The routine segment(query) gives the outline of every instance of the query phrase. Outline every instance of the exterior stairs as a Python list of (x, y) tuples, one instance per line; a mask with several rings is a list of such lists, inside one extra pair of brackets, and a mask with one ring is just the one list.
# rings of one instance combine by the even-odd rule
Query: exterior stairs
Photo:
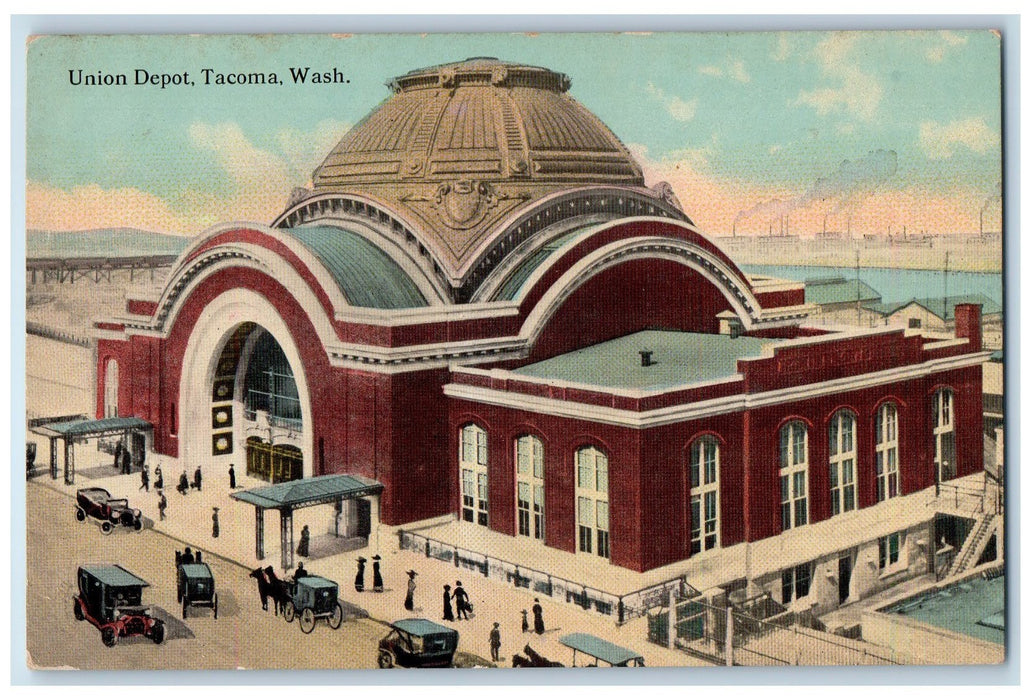
[(980, 517), (966, 539), (947, 574), (948, 578), (957, 575), (973, 567), (983, 552), (996, 526), (997, 515), (989, 513)]

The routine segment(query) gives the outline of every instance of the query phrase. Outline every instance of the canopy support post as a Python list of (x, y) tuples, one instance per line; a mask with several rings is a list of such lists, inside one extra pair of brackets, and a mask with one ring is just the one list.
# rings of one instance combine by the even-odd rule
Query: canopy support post
[(255, 544), (255, 548), (256, 557), (259, 561), (265, 559), (264, 540), (264, 508), (256, 505), (255, 510), (256, 517), (255, 528), (256, 539)]
[(293, 540), (293, 513), (292, 509), (288, 507), (280, 508), (281, 561), (282, 568), (287, 571), (293, 568), (293, 557), (294, 553)]

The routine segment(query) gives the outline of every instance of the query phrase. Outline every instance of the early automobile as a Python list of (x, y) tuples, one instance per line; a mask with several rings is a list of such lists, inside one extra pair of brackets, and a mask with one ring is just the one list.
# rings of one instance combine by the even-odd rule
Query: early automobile
[(215, 590), (214, 577), (210, 568), (206, 563), (191, 563), (183, 562), (181, 557), (177, 551), (177, 599), (182, 605), (182, 618), (186, 620), (188, 608), (192, 606), (207, 607), (212, 608), (214, 620), (218, 618), (218, 596)]
[(87, 620), (100, 630), (102, 642), (109, 647), (114, 646), (118, 638), (143, 635), (159, 645), (163, 640), (165, 633), (164, 623), (150, 614), (149, 607), (142, 605), (142, 589), (150, 584), (118, 565), (87, 565), (79, 567), (77, 576), (79, 594), (73, 598), (73, 613), (76, 620)]
[(76, 518), (81, 522), (86, 521), (87, 517), (97, 520), (103, 533), (108, 534), (112, 531), (115, 525), (130, 527), (137, 531), (142, 529), (142, 518), (140, 509), (129, 508), (127, 498), (112, 498), (111, 494), (105, 489), (97, 487), (78, 489), (77, 494)]
[(404, 667), (411, 668), (451, 667), (457, 646), (459, 635), (456, 630), (422, 618), (410, 618), (392, 622), (390, 633), (379, 642), (378, 663), (380, 668)]
[(573, 650), (573, 657), (572, 666), (577, 666), (577, 656), (578, 652), (587, 659), (584, 665), (596, 667), (602, 663), (614, 667), (645, 667), (644, 657), (638, 653), (587, 633), (573, 633), (560, 637), (559, 642), (563, 645)]
[(343, 619), (343, 609), (338, 599), (338, 586), (336, 582), (317, 576), (305, 576), (293, 581), (284, 581), (287, 591), (287, 598), (282, 607), (284, 618), (289, 624), (297, 616), (302, 631), (307, 634), (313, 630), (317, 619), (324, 618), (331, 629), (339, 629)]

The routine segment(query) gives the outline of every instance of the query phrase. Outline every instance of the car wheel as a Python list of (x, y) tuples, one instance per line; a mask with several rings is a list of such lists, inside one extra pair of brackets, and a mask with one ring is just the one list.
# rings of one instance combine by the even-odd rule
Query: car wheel
[(151, 630), (151, 639), (156, 644), (161, 644), (164, 639), (165, 633), (164, 624), (159, 620), (155, 621)]
[(300, 617), (300, 626), (303, 633), (309, 634), (313, 631), (315, 624), (315, 619), (314, 614), (311, 608), (304, 608)]
[(103, 521), (101, 524), (101, 529), (102, 533), (106, 534), (110, 534), (113, 529), (113, 525), (108, 521)]
[(282, 610), (284, 618), (286, 622), (290, 623), (294, 620), (296, 611), (292, 601), (286, 601), (282, 606)]
[(341, 604), (338, 602), (327, 621), (331, 629), (337, 629), (341, 626), (343, 618), (343, 612)]
[(392, 653), (384, 650), (379, 653), (378, 660), (378, 664), (380, 668), (388, 669), (395, 667), (395, 660)]
[(218, 620), (218, 597), (217, 593), (213, 595), (213, 599), (212, 603), (214, 620)]
[(113, 647), (116, 642), (116, 637), (115, 633), (113, 629), (109, 627), (101, 629), (101, 634), (102, 640), (104, 645), (108, 647)]
[(85, 511), (81, 508), (77, 508), (76, 513), (76, 519), (80, 522), (84, 522), (87, 518)]
[(81, 602), (77, 599), (74, 604), (73, 612), (74, 616), (77, 621), (83, 621), (85, 616), (83, 612)]
[(133, 524), (134, 530), (137, 531), (141, 531), (143, 526), (142, 519), (138, 520), (136, 520)]

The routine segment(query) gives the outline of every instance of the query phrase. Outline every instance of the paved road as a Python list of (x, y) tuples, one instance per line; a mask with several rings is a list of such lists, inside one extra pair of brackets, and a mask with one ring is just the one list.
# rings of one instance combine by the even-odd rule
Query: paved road
[[(289, 625), (281, 618), (262, 611), (253, 580), (244, 568), (217, 558), (206, 558), (214, 573), (220, 602), (218, 620), (214, 620), (209, 609), (193, 608), (184, 624), (176, 598), (174, 553), (180, 543), (154, 531), (117, 530), (106, 537), (93, 522), (77, 523), (72, 503), (66, 496), (31, 482), (27, 486), (28, 541), (27, 640), (30, 668), (127, 669), (330, 669), (375, 667), (377, 643), (387, 630), (382, 624), (368, 619), (347, 621), (336, 632), (320, 621), (311, 635), (302, 634), (297, 621)], [(144, 603), (157, 606), (167, 622), (167, 640), (159, 646), (142, 637), (121, 639), (113, 649), (102, 646), (99, 632), (89, 622), (77, 622), (72, 615), (72, 599), (76, 592), (76, 569), (83, 563), (119, 563), (151, 584), (144, 592)]]

